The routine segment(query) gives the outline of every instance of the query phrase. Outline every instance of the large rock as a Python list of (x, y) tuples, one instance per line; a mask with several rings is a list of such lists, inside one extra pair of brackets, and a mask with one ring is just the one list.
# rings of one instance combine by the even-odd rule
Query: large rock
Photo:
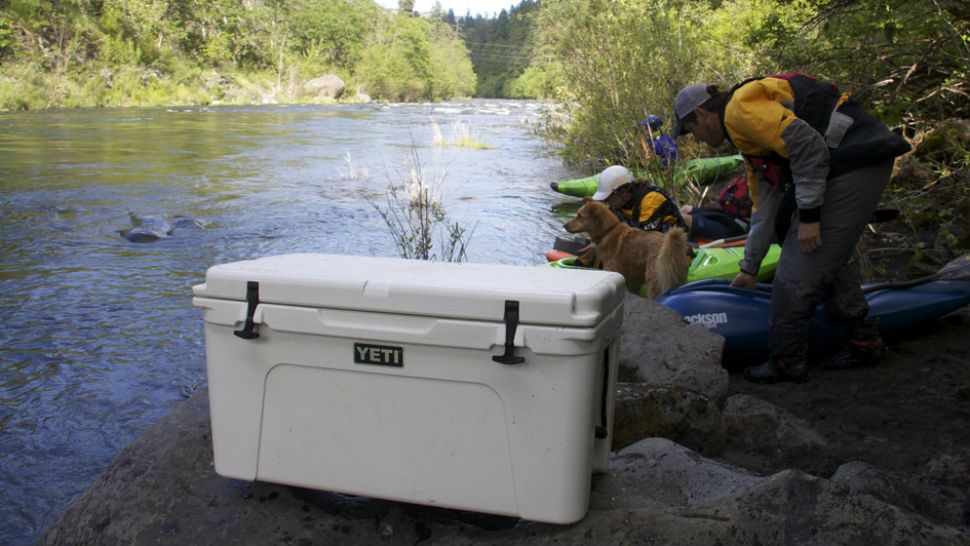
[(664, 437), (705, 454), (717, 454), (723, 449), (725, 441), (725, 425), (716, 403), (703, 395), (675, 386), (662, 386), (637, 383), (620, 383), (617, 389), (613, 433), (613, 449), (618, 450), (648, 437)]
[(624, 321), (621, 337), (620, 366), (633, 370), (637, 380), (656, 385), (672, 385), (699, 393), (721, 404), (727, 395), (729, 382), (728, 373), (720, 364), (724, 338), (700, 326), (689, 325), (679, 314), (651, 300), (628, 294), (624, 302)]
[(219, 477), (213, 473), (206, 391), (186, 401), (124, 449), (100, 478), (60, 516), (40, 540), (39, 544), (328, 544), (337, 545), (401, 544), (508, 545), (666, 544), (690, 545), (737, 544), (970, 545), (967, 529), (938, 524), (867, 494), (853, 492), (849, 487), (793, 470), (764, 477), (703, 457), (666, 439), (654, 438), (631, 445), (612, 459), (609, 474), (594, 479), (588, 515), (571, 527), (531, 523), (510, 519), (336, 494), (263, 483), (250, 484)]
[(312, 96), (317, 99), (330, 100), (335, 100), (341, 97), (345, 89), (345, 83), (341, 78), (334, 74), (330, 74), (310, 80), (303, 84), (303, 89), (305, 93)]
[(636, 526), (645, 520), (664, 523), (670, 527), (651, 528), (648, 535), (637, 537), (637, 543), (706, 544), (841, 544), (865, 545), (908, 544), (960, 544), (970, 538), (965, 529), (934, 523), (921, 516), (867, 494), (854, 492), (849, 487), (794, 470), (787, 470), (765, 477), (755, 476), (744, 470), (705, 458), (664, 439), (648, 439), (626, 448), (613, 459), (609, 475), (596, 483), (590, 507), (627, 510), (629, 524)]
[[(881, 501), (911, 512), (915, 512), (929, 516), (938, 521), (953, 524), (965, 524), (962, 513), (965, 500), (961, 491), (949, 491), (938, 488), (929, 488), (922, 484), (912, 484), (908, 480), (893, 475), (870, 464), (860, 461), (854, 461), (840, 466), (830, 479), (834, 483), (848, 488), (852, 494), (865, 494), (870, 495)], [(948, 498), (953, 496), (957, 499)]]
[(827, 447), (828, 443), (824, 437), (813, 429), (802, 419), (771, 403), (749, 395), (734, 395), (727, 399), (722, 410), (722, 415), (725, 422), (730, 443), (740, 445), (764, 454), (779, 453), (786, 450), (818, 450)]

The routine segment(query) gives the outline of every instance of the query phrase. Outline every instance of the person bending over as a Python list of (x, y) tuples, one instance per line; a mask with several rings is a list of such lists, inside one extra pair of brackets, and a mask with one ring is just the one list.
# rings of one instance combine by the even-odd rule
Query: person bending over
[(743, 155), (754, 209), (744, 257), (732, 287), (755, 288), (757, 272), (774, 234), (782, 243), (782, 253), (773, 282), (769, 337), (769, 358), (765, 363), (745, 369), (745, 377), (752, 382), (805, 381), (808, 377), (807, 367), (810, 323), (819, 301), (825, 301), (829, 319), (847, 326), (850, 342), (839, 354), (822, 362), (822, 368), (835, 369), (875, 364), (886, 350), (874, 324), (867, 320), (868, 306), (860, 285), (858, 269), (851, 258), (865, 226), (888, 184), (895, 158), (909, 150), (909, 145), (835, 86), (802, 74), (786, 74), (747, 79), (724, 93), (712, 85), (696, 84), (683, 88), (675, 98), (676, 136), (689, 132), (696, 139), (716, 148), (727, 138)]

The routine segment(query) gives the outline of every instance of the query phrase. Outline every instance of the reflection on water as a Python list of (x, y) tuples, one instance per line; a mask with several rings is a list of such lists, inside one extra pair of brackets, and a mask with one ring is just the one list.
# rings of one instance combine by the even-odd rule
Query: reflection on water
[[(562, 200), (548, 188), (548, 182), (571, 175), (529, 129), (541, 116), (538, 102), (471, 101), (430, 105), (92, 110), (0, 115), (0, 487), (0, 544), (30, 543), (138, 432), (165, 413), (171, 404), (198, 389), (205, 381), (200, 315), (191, 305), (191, 286), (202, 281), (206, 268), (212, 264), (290, 252), (394, 256), (395, 246), (373, 203), (383, 205), (386, 185), (406, 180), (412, 148), (416, 148), (426, 180), (439, 181), (446, 212), (465, 227), (477, 224), (469, 249), (470, 261), (521, 264), (537, 264), (564, 220), (553, 208)], [(117, 231), (131, 226), (128, 213), (165, 216), (188, 215), (206, 223), (205, 230), (176, 229), (172, 237), (145, 244), (129, 243)], [(463, 121), (490, 150), (432, 147), (431, 120), (444, 129)], [(358, 172), (369, 176), (348, 177), (347, 153)]]

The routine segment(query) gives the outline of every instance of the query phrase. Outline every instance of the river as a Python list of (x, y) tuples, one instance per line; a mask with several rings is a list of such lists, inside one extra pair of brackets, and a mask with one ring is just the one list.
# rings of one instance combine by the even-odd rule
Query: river
[[(549, 181), (573, 176), (534, 129), (544, 110), (538, 102), (473, 100), (438, 104), (85, 110), (0, 114), (0, 491), (0, 544), (29, 544), (83, 491), (125, 445), (173, 405), (206, 385), (201, 316), (191, 305), (191, 287), (203, 281), (206, 269), (213, 264), (291, 252), (397, 256), (397, 248), (375, 205), (387, 209), (387, 186), (405, 182), (417, 158), (422, 176), (437, 192), (450, 221), (473, 230), (468, 249), (469, 261), (527, 265), (539, 263), (573, 203), (548, 189)], [(204, 229), (176, 229), (172, 236), (150, 243), (131, 243), (118, 234), (131, 226), (128, 212), (171, 218), (183, 214), (204, 223)], [(464, 132), (488, 148), (435, 145), (435, 126), (447, 142)]]

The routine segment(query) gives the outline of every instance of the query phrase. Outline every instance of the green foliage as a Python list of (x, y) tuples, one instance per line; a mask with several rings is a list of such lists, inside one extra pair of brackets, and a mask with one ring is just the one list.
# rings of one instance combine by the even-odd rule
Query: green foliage
[(430, 59), (432, 70), (432, 98), (441, 99), (459, 96), (470, 96), (474, 91), (476, 86), (477, 78), (467, 49), (455, 31), (439, 20), (432, 19)]
[(15, 52), (18, 44), (15, 39), (14, 29), (8, 20), (4, 17), (0, 17), (0, 60), (9, 55), (13, 55)]
[(557, 61), (533, 65), (525, 69), (522, 74), (511, 80), (506, 80), (500, 95), (509, 98), (530, 98), (545, 97), (549, 98), (558, 96), (563, 86), (561, 77), (563, 70), (561, 63)]
[(326, 0), (295, 0), (292, 4), (291, 12), (294, 50), (323, 64), (348, 69), (358, 61), (364, 46), (359, 37), (367, 35), (371, 23), (380, 16), (373, 2), (365, 1)]
[[(970, 60), (970, 20), (960, 2), (909, 0), (738, 0), (718, 2), (707, 0), (591, 0), (587, 2), (544, 0), (536, 21), (532, 65), (506, 89), (512, 94), (527, 94), (539, 87), (541, 96), (552, 96), (573, 105), (571, 120), (562, 135), (565, 159), (595, 169), (607, 164), (650, 165), (640, 150), (641, 132), (636, 123), (649, 113), (659, 114), (672, 121), (673, 96), (682, 85), (706, 81), (728, 88), (744, 78), (783, 71), (804, 72), (832, 82), (852, 92), (891, 125), (901, 125), (909, 137), (946, 117), (970, 118), (970, 84), (967, 77)], [(682, 150), (691, 155), (693, 143), (681, 141)]]
[(545, 1), (538, 20), (540, 38), (547, 54), (561, 60), (561, 74), (546, 80), (561, 82), (556, 94), (576, 105), (565, 139), (563, 153), (568, 160), (597, 169), (609, 163), (621, 163), (637, 167), (651, 164), (643, 155), (641, 143), (642, 131), (639, 122), (650, 113), (667, 113), (679, 87), (690, 81), (701, 59), (698, 42), (686, 37), (696, 36), (703, 21), (709, 12), (696, 2), (657, 0), (642, 1), (622, 0), (593, 0), (587, 3), (564, 1)]
[[(372, 0), (75, 0), (66, 3), (45, 0), (12, 0), (0, 3), (0, 60), (4, 77), (0, 80), (0, 110), (22, 108), (177, 104), (219, 102), (297, 101), (302, 82), (329, 73), (337, 73), (347, 81), (348, 89), (361, 89), (382, 100), (432, 100), (472, 94), (476, 82), (467, 50), (456, 32), (437, 17), (431, 20), (382, 9)], [(13, 78), (13, 73), (39, 73), (41, 77)]]
[(911, 123), (926, 116), (936, 119), (970, 116), (970, 83), (967, 78), (967, 68), (970, 64), (970, 49), (965, 38), (970, 32), (970, 22), (965, 7), (958, 9), (957, 2), (906, 0), (858, 0), (820, 8), (815, 16), (806, 23), (802, 35), (813, 39), (791, 39), (776, 55), (780, 64), (795, 66), (835, 81), (859, 94), (878, 113), (890, 116), (895, 123)]
[[(516, 94), (510, 96), (509, 82), (519, 77), (531, 64), (540, 65), (532, 60), (534, 18), (540, 7), (539, 2), (534, 0), (524, 0), (508, 11), (503, 10), (494, 18), (486, 18), (479, 15), (474, 17), (468, 16), (459, 18), (456, 23), (461, 30), (470, 54), (474, 70), (478, 77), (476, 96), (489, 97), (503, 97), (534, 98), (542, 95), (530, 93), (532, 86), (520, 84), (515, 88)], [(442, 16), (446, 23), (455, 23), (454, 13)]]
[(378, 30), (374, 40), (364, 52), (356, 71), (361, 91), (380, 99), (394, 101), (412, 101), (422, 99), (436, 99), (469, 95), (474, 89), (475, 77), (465, 49), (455, 34), (440, 21), (431, 21), (399, 14), (391, 19), (386, 26)]

